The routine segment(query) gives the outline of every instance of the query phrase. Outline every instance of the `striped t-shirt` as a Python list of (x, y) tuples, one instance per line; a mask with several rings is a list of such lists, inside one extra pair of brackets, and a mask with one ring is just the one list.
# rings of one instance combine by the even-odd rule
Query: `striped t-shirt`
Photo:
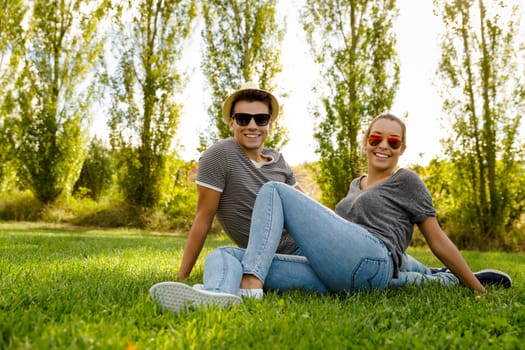
[[(270, 149), (264, 149), (262, 154), (273, 160), (260, 166), (256, 166), (244, 153), (234, 138), (228, 138), (218, 142), (205, 151), (199, 159), (197, 178), (197, 184), (211, 189), (221, 193), (217, 214), (219, 222), (228, 236), (240, 247), (245, 248), (248, 242), (249, 231), (253, 207), (257, 194), (264, 183), (271, 181), (277, 181), (286, 183), (292, 186), (296, 186), (296, 180), (293, 172), (280, 153)], [(297, 247), (291, 236), (285, 230), (277, 251), (284, 254), (291, 254)]]

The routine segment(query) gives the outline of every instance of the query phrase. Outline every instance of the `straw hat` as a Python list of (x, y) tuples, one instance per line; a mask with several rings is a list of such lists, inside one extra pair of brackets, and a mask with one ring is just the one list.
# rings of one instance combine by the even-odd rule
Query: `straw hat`
[(231, 113), (232, 105), (236, 100), (239, 95), (240, 94), (246, 91), (252, 90), (253, 91), (259, 91), (267, 93), (270, 97), (272, 114), (272, 120), (274, 120), (278, 117), (279, 113), (279, 105), (277, 100), (274, 95), (267, 91), (260, 89), (255, 83), (251, 82), (247, 82), (239, 89), (232, 93), (225, 101), (223, 105), (223, 116), (225, 121), (229, 122), (230, 117)]

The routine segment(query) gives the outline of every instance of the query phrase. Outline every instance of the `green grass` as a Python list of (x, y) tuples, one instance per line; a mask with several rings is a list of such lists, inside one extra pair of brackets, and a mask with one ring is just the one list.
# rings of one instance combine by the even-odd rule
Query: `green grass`
[[(515, 349), (525, 348), (525, 258), (524, 254), (463, 252), (473, 269), (491, 267), (505, 270), (513, 277), (514, 285), (510, 290), (490, 288), (488, 294), (480, 296), (462, 287), (446, 288), (433, 285), (342, 296), (319, 296), (297, 292), (282, 294), (266, 294), (263, 301), (247, 301), (240, 305), (228, 308), (199, 309), (176, 314), (164, 311), (148, 299), (148, 289), (155, 282), (174, 279), (186, 237), (158, 235), (138, 231), (81, 229), (0, 224), (0, 349), (277, 349)], [(189, 284), (200, 282), (205, 253), (214, 248), (231, 243), (225, 237), (209, 237)], [(437, 261), (427, 249), (420, 248), (409, 250), (415, 257), (428, 264), (438, 267)]]

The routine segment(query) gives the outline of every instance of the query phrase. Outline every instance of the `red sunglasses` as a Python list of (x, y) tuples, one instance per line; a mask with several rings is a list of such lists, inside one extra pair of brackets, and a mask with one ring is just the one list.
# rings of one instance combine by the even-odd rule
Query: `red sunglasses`
[[(402, 144), (402, 140), (400, 137), (396, 136), (388, 136), (387, 138), (387, 142), (392, 149), (396, 150), (400, 148)], [(368, 136), (368, 144), (371, 146), (376, 146), (380, 144), (384, 138), (384, 136), (380, 134), (376, 133), (373, 133)]]

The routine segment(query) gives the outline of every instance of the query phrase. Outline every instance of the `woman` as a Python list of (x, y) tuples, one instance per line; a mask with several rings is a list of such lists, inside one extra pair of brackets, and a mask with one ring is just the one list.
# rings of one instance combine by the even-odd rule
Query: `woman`
[[(287, 185), (274, 182), (267, 183), (261, 188), (254, 206), (247, 249), (221, 248), (211, 253), (206, 260), (204, 275), (205, 292), (172, 281), (151, 287), (151, 296), (172, 310), (182, 307), (188, 299), (198, 303), (220, 302), (237, 303), (230, 297), (239, 294), (239, 285), (244, 294), (262, 295), (262, 288), (284, 290), (295, 288), (311, 289), (321, 292), (351, 292), (363, 290), (382, 289), (410, 281), (417, 284), (428, 281), (437, 281), (446, 285), (455, 285), (459, 282), (475, 291), (486, 292), (480, 281), (488, 276), (511, 284), (510, 277), (497, 271), (483, 271), (478, 277), (473, 274), (459, 251), (439, 226), (431, 197), (425, 185), (415, 173), (405, 169), (397, 169), (398, 160), (406, 148), (406, 127), (400, 119), (390, 114), (381, 114), (373, 120), (365, 134), (363, 144), (368, 160), (368, 173), (352, 181), (348, 194), (336, 207), (334, 212)], [(414, 224), (418, 226), (434, 254), (450, 269), (435, 273), (419, 264), (406, 270), (406, 250), (411, 240)], [(305, 257), (274, 255), (284, 226), (291, 235)], [(411, 277), (403, 276), (408, 272)]]

